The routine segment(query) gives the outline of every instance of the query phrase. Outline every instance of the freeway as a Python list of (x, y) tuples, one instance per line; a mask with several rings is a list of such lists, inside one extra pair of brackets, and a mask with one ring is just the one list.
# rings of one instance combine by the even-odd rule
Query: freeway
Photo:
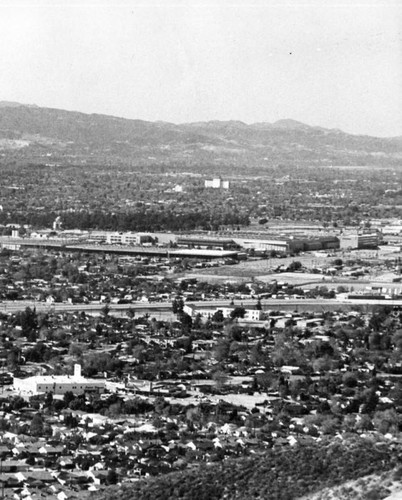
[[(324, 310), (350, 310), (359, 306), (369, 310), (378, 305), (385, 305), (400, 308), (402, 309), (402, 300), (369, 300), (349, 299), (341, 301), (339, 300), (320, 299), (265, 299), (261, 301), (262, 306), (264, 310), (295, 310), (299, 311)], [(0, 312), (5, 313), (15, 313), (29, 307), (39, 312), (79, 312), (83, 311), (92, 314), (100, 314), (106, 304), (102, 303), (85, 303), (81, 304), (59, 303), (50, 303), (22, 300), (24, 301), (6, 301), (0, 302)], [(149, 314), (160, 312), (170, 312), (173, 306), (170, 302), (136, 302), (129, 304), (108, 304), (111, 313), (123, 313), (131, 309), (138, 313)], [(228, 307), (230, 303), (229, 299), (223, 300), (215, 300), (192, 302), (186, 303), (195, 307), (206, 309), (224, 307)], [(248, 299), (244, 300), (236, 300), (234, 305), (252, 306), (256, 304), (256, 299)]]

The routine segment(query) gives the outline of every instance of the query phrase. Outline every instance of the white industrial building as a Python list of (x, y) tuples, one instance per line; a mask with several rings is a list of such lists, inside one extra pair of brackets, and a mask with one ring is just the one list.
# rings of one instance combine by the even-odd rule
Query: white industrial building
[(155, 241), (155, 236), (149, 233), (134, 232), (100, 231), (93, 231), (88, 234), (88, 239), (94, 241), (101, 243), (105, 243), (113, 245), (134, 245), (134, 246), (152, 243)]
[(97, 379), (87, 379), (81, 375), (81, 365), (77, 364), (74, 367), (74, 375), (70, 376), (66, 375), (58, 376), (34, 376), (22, 379), (14, 378), (14, 389), (22, 394), (29, 395), (35, 395), (48, 393), (52, 392), (55, 395), (63, 395), (67, 392), (71, 392), (77, 395), (89, 392), (94, 392), (103, 393), (105, 389), (105, 380)]
[(210, 180), (205, 180), (205, 188), (224, 189), (229, 189), (229, 181), (222, 180), (221, 178), (214, 178)]
[[(220, 309), (224, 318), (229, 318), (232, 312), (236, 306), (221, 307), (211, 308), (198, 308), (194, 305), (190, 304), (184, 304), (183, 311), (193, 317), (199, 314), (204, 318), (210, 318)], [(244, 318), (240, 318), (245, 321), (258, 321), (264, 318), (264, 312), (254, 306), (244, 306), (245, 312)]]
[(382, 234), (387, 235), (398, 235), (402, 233), (402, 223), (397, 223), (395, 224), (387, 225), (381, 228), (381, 230)]
[[(245, 311), (244, 318), (241, 319), (251, 321), (256, 321), (261, 320), (264, 316), (264, 312), (261, 310), (255, 307), (251, 306), (248, 306), (244, 307)], [(221, 307), (219, 308), (222, 312), (224, 318), (228, 318), (230, 317), (232, 312), (236, 307), (237, 306), (232, 306), (228, 307)]]

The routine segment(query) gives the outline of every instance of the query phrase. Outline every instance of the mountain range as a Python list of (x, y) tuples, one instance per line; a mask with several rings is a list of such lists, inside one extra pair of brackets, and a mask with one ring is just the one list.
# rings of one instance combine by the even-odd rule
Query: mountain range
[(0, 105), (0, 154), (4, 160), (11, 158), (39, 162), (51, 160), (60, 164), (64, 161), (71, 162), (128, 162), (133, 165), (182, 163), (192, 165), (201, 163), (252, 166), (289, 164), (312, 165), (398, 165), (402, 158), (402, 137), (384, 138), (348, 134), (339, 130), (312, 126), (290, 119), (280, 120), (274, 123), (261, 123), (247, 124), (240, 121), (214, 121), (177, 124), (159, 121), (155, 122), (133, 120), (98, 114), (88, 114), (3, 101)]

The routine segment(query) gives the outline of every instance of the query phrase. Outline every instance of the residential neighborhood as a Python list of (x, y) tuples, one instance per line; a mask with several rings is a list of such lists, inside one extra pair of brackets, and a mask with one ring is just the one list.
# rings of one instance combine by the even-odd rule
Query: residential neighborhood
[[(108, 251), (101, 245), (98, 252), (22, 244), (13, 250), (5, 236), (0, 257), (1, 410), (1, 480), (3, 498), (97, 498), (109, 485), (135, 483), (142, 479), (262, 453), (267, 450), (290, 449), (336, 435), (383, 436), (398, 447), (402, 402), (400, 334), (402, 330), (401, 269), (397, 251), (385, 248), (332, 251), (325, 255), (312, 252), (256, 255), (245, 248), (246, 259), (236, 259), (234, 263), (220, 258), (146, 256), (113, 252), (122, 242), (111, 243)], [(27, 241), (19, 235), (13, 241)]]

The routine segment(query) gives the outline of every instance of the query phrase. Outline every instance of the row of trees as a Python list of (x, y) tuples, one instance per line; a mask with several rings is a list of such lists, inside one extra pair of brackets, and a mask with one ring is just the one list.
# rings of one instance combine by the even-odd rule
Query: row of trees
[[(29, 224), (35, 227), (50, 227), (57, 216), (61, 215), (64, 229), (78, 229), (85, 230), (92, 229), (122, 231), (186, 231), (198, 229), (209, 230), (218, 230), (221, 225), (237, 227), (249, 224), (248, 214), (237, 212), (201, 211), (194, 210), (178, 211), (167, 208), (162, 211), (155, 209), (134, 209), (127, 212), (114, 213), (103, 211), (94, 211), (80, 210), (75, 212), (63, 211), (30, 212), (25, 214), (20, 214), (17, 218), (13, 217), (12, 221), (21, 224)], [(0, 212), (0, 224), (10, 224), (10, 216), (5, 212)]]

